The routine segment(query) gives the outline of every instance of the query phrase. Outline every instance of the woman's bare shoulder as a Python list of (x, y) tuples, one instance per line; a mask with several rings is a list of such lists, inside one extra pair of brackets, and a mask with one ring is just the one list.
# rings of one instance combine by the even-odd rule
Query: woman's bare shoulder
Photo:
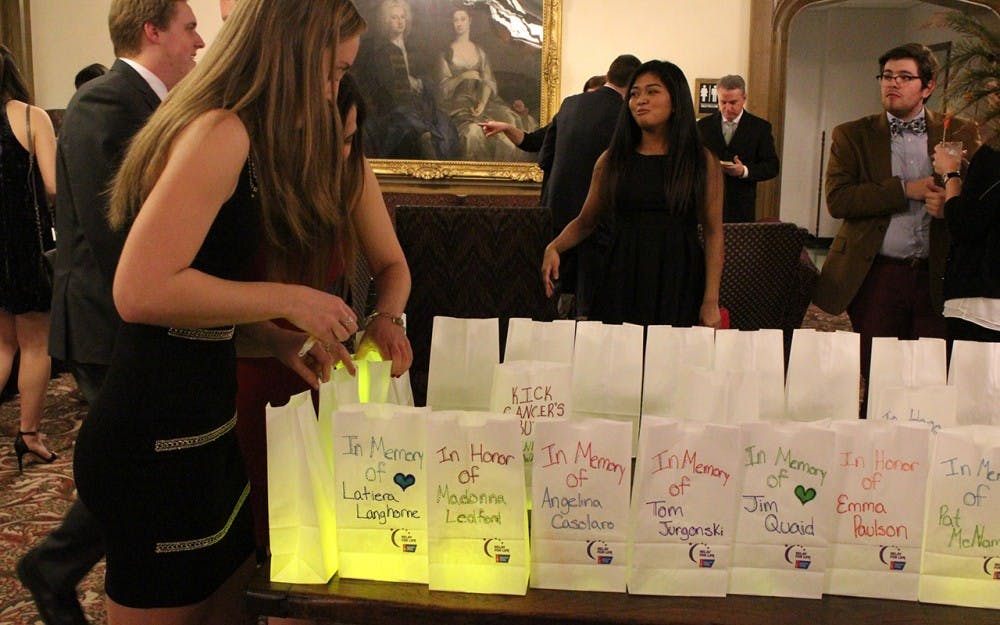
[(249, 152), (250, 142), (249, 133), (242, 119), (234, 112), (222, 109), (213, 109), (196, 116), (177, 137), (176, 144), (193, 143), (206, 147), (213, 144), (225, 145), (229, 149), (233, 150), (240, 160), (244, 160)]

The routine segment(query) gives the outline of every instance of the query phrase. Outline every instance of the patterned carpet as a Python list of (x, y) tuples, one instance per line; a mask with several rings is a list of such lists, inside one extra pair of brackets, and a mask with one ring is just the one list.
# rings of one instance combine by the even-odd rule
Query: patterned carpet
[[(18, 428), (19, 399), (13, 398), (0, 404), (0, 625), (33, 625), (42, 624), (29, 594), (22, 586), (14, 573), (14, 565), (23, 553), (56, 526), (75, 496), (72, 474), (72, 451), (77, 432), (87, 411), (87, 405), (79, 400), (73, 380), (67, 373), (53, 379), (49, 387), (42, 427), (49, 448), (61, 456), (51, 465), (41, 464), (27, 456), (24, 473), (19, 476), (12, 443)], [(103, 598), (103, 581), (104, 567), (102, 561), (79, 587), (81, 602), (92, 624), (102, 625), (106, 622)], [(802, 327), (829, 330), (851, 330), (850, 324), (845, 315), (833, 318), (810, 306), (803, 321)]]
[[(73, 445), (82, 420), (86, 416), (87, 406), (77, 398), (75, 383), (67, 373), (53, 379), (50, 384), (41, 428), (48, 448), (60, 456), (52, 465), (39, 463), (33, 456), (26, 455), (24, 473), (19, 475), (12, 442), (18, 430), (19, 397), (0, 404), (0, 623), (7, 625), (33, 625), (41, 623), (30, 595), (21, 585), (14, 572), (15, 563), (28, 549), (56, 526), (75, 497), (72, 469)], [(91, 622), (96, 625), (106, 623), (103, 593), (104, 566), (102, 561), (79, 587), (81, 602)]]

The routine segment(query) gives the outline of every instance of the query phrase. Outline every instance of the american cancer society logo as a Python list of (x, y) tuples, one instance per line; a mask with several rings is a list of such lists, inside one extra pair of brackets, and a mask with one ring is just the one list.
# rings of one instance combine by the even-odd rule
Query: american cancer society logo
[(587, 544), (586, 552), (588, 557), (596, 562), (600, 565), (612, 564), (614, 554), (612, 549), (608, 546), (606, 542), (598, 540), (590, 540)]
[(394, 547), (398, 548), (404, 553), (416, 553), (418, 545), (416, 538), (406, 529), (393, 529), (390, 535), (390, 539)]
[(996, 556), (992, 556), (984, 559), (983, 569), (987, 576), (991, 577), (995, 580), (1000, 580), (1000, 557)]
[(803, 545), (786, 545), (785, 557), (786, 561), (796, 569), (808, 569), (811, 563), (811, 556)]
[(879, 552), (879, 560), (892, 571), (900, 571), (904, 570), (906, 563), (906, 557), (902, 550), (896, 546), (882, 546)]
[(712, 568), (716, 560), (716, 556), (708, 544), (702, 543), (691, 543), (689, 551), (689, 559), (700, 568)]
[(497, 563), (509, 563), (511, 555), (510, 551), (500, 538), (491, 538), (484, 541), (484, 551), (487, 556)]

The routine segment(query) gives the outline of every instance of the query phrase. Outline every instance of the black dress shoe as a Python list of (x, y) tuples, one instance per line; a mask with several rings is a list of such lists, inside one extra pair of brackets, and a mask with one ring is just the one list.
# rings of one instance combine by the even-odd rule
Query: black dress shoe
[(87, 621), (74, 589), (65, 590), (54, 588), (45, 577), (34, 555), (30, 550), (26, 555), (19, 560), (16, 565), (16, 573), (25, 588), (29, 590), (34, 600), (41, 618), (46, 625), (87, 625)]

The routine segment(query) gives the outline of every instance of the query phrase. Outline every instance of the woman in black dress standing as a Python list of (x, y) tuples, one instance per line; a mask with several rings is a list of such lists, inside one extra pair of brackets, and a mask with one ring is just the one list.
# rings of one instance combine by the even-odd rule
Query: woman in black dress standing
[(1000, 134), (994, 131), (1000, 121), (997, 117), (1000, 106), (1000, 63), (990, 67), (996, 77), (986, 81), (983, 88), (988, 93), (982, 98), (990, 110), (993, 123), (986, 142), (974, 153), (964, 178), (962, 174), (962, 154), (947, 150), (941, 145), (935, 146), (933, 161), (935, 172), (944, 178), (944, 198), (937, 198), (933, 206), (943, 212), (951, 238), (944, 279), (944, 313), (947, 323), (949, 341), (960, 340), (987, 342), (1000, 342)]
[[(38, 432), (51, 365), (48, 349), (49, 315), (52, 283), (42, 277), (42, 249), (53, 249), (52, 222), (48, 208), (48, 198), (55, 195), (55, 135), (51, 121), (43, 109), (29, 105), (28, 90), (9, 49), (0, 45), (0, 390), (5, 386), (12, 371), (14, 356), (19, 351), (18, 387), (21, 397), (21, 412), (19, 430), (13, 446), (21, 469), (24, 455), (30, 454), (49, 464), (57, 457), (45, 447)], [(29, 152), (33, 153), (34, 164), (29, 167)]]
[[(340, 78), (354, 61), (365, 24), (349, 0), (240, 0), (203, 60), (158, 109), (134, 139), (114, 182), (108, 213), (113, 227), (130, 227), (112, 287), (115, 303), (123, 320), (107, 379), (77, 439), (74, 470), (80, 497), (101, 523), (107, 546), (108, 623), (241, 623), (242, 588), (253, 567), (254, 544), (246, 474), (235, 436), (236, 353), (233, 324), (258, 324), (263, 332), (271, 319), (287, 319), (304, 333), (274, 332), (271, 351), (285, 361), (293, 360), (307, 333), (318, 340), (306, 358), (331, 360), (319, 352), (357, 332), (357, 319), (343, 299), (304, 285), (326, 280), (336, 244), (353, 228), (340, 194), (344, 134), (332, 104)], [(263, 244), (275, 274), (297, 283), (242, 281)], [(386, 243), (407, 289), (400, 289), (401, 311), (409, 282), (401, 250)], [(388, 218), (376, 226), (392, 234)]]
[[(545, 248), (541, 275), (548, 296), (555, 292), (553, 281), (559, 278), (560, 253), (584, 241), (610, 209), (614, 214), (614, 238), (601, 284), (594, 297), (591, 319), (612, 323), (661, 324), (680, 326), (720, 327), (719, 294), (723, 260), (722, 197), (723, 182), (720, 164), (700, 142), (687, 78), (676, 65), (663, 61), (650, 61), (640, 66), (633, 76), (610, 147), (596, 162), (588, 195), (580, 214)], [(701, 224), (705, 247), (699, 242), (697, 228)]]

